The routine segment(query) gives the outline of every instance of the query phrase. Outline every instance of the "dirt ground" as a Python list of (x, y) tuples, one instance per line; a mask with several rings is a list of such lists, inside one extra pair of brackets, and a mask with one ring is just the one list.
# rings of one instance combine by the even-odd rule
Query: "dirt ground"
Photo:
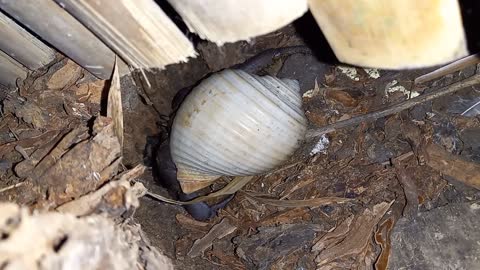
[[(471, 86), (458, 92), (392, 115), (338, 130), (305, 142), (286, 164), (264, 175), (257, 176), (214, 218), (206, 222), (195, 221), (180, 207), (144, 197), (134, 216), (152, 243), (174, 261), (178, 269), (372, 269), (402, 268), (413, 257), (397, 252), (411, 248), (406, 239), (407, 233), (395, 228), (398, 222), (402, 228), (418, 223), (418, 230), (407, 232), (411, 235), (449, 218), (444, 216), (424, 216), (434, 210), (442, 212), (442, 207), (468, 204), (472, 210), (480, 201), (480, 190), (464, 184), (462, 180), (478, 177), (465, 175), (468, 168), (477, 168), (480, 161), (480, 118), (460, 116), (466, 105), (480, 96), (479, 90)], [(304, 110), (311, 129), (391, 106), (397, 103), (471, 77), (476, 71), (475, 65), (418, 86), (414, 84), (415, 78), (434, 69), (390, 71), (349, 67), (338, 64), (319, 33), (304, 33), (303, 27), (311, 18), (307, 17), (276, 32), (257, 38), (250, 42), (237, 42), (220, 48), (211, 43), (198, 41), (196, 46), (201, 56), (188, 62), (169, 66), (166, 70), (151, 70), (122, 78), (121, 84), (125, 139), (122, 164), (127, 169), (143, 163), (151, 168), (139, 179), (151, 192), (169, 196), (167, 192), (152, 175), (156, 146), (168, 137), (166, 133), (175, 94), (182, 89), (193, 86), (210, 73), (241, 63), (267, 49), (299, 45), (315, 48), (312, 54), (299, 53), (278, 58), (266, 64), (258, 73), (299, 80)], [(92, 117), (105, 110), (105, 90), (109, 81), (99, 81), (71, 61), (59, 56), (56, 63), (31, 75), (15, 89), (2, 89), (2, 119), (0, 123), (0, 199), (14, 201), (28, 205), (43, 205), (54, 197), (57, 203), (67, 201), (74, 195), (68, 193), (55, 197), (48, 186), (59, 184), (51, 180), (40, 180), (30, 175), (33, 167), (27, 161), (43, 158), (73, 127), (82, 126), (92, 129)], [(470, 245), (451, 257), (460, 258), (463, 267), (480, 266), (479, 258), (467, 257), (480, 249)], [(226, 177), (204, 191), (218, 190), (233, 177)], [(474, 223), (472, 216), (479, 211), (465, 212), (465, 220)], [(69, 173), (75, 173), (78, 165), (68, 164)], [(430, 243), (432, 250), (439, 249), (441, 242)], [(71, 139), (72, 145), (84, 138), (80, 132), (77, 139)], [(477, 232), (470, 237), (479, 240), (480, 236)], [(297, 202), (293, 207), (284, 201)], [(452, 230), (456, 223), (443, 230)], [(455, 241), (463, 241), (458, 234)]]
[[(415, 216), (418, 211), (427, 211), (451, 203), (478, 202), (480, 192), (453, 181), (447, 182), (442, 173), (425, 164), (420, 149), (429, 139), (457, 154), (478, 162), (478, 144), (464, 137), (469, 132), (456, 127), (452, 118), (459, 112), (452, 104), (478, 97), (478, 90), (466, 89), (457, 95), (443, 98), (415, 107), (410, 110), (355, 127), (343, 129), (325, 136), (323, 142), (325, 149), (313, 155), (312, 150), (321, 140), (306, 143), (286, 165), (273, 172), (255, 178), (244, 190), (270, 198), (294, 200), (329, 197), (349, 198), (353, 200), (341, 204), (329, 203), (319, 206), (290, 208), (265, 205), (242, 194), (237, 194), (233, 201), (215, 218), (206, 224), (192, 220), (181, 208), (160, 203), (146, 197), (136, 217), (156, 243), (170, 251), (169, 255), (176, 259), (180, 269), (314, 269), (320, 266), (346, 269), (361, 268), (365, 265), (373, 265), (378, 269), (386, 269), (394, 244), (389, 242), (395, 223), (401, 218)], [(389, 71), (361, 69), (346, 69), (332, 61), (331, 55), (319, 56), (315, 54), (295, 54), (271, 64), (258, 73), (299, 80), (304, 98), (304, 109), (312, 127), (321, 126), (383, 108), (414, 96), (426, 89), (441, 87), (474, 75), (475, 66), (424, 85), (413, 85), (413, 79), (432, 70)], [(319, 250), (312, 249), (331, 231), (339, 227), (348, 216), (358, 218), (383, 202), (391, 203), (389, 210), (375, 223), (357, 224), (365, 237), (345, 244), (345, 250), (334, 252), (322, 262)], [(189, 253), (195, 240), (200, 239), (225, 218), (235, 225), (235, 231), (213, 242), (202, 255), (191, 259)], [(211, 72), (245, 60), (234, 49), (241, 50), (245, 44), (236, 44), (220, 50), (225, 58), (218, 60), (218, 51), (204, 50), (202, 56)], [(309, 40), (302, 40), (298, 31), (287, 28), (272, 36), (261, 37), (250, 50), (257, 52), (265, 49), (264, 44), (276, 47), (303, 44)], [(198, 70), (203, 64), (200, 60), (187, 69), (181, 64), (178, 73), (187, 74), (187, 82), (175, 82), (177, 90), (193, 84), (207, 72)], [(153, 178), (146, 176), (143, 180), (147, 186), (155, 186)], [(165, 89), (169, 89), (171, 82), (164, 82), (151, 75)], [(157, 93), (148, 93), (152, 100), (160, 100)], [(409, 202), (408, 192), (415, 194), (413, 202)], [(157, 111), (165, 112), (165, 105), (158, 106)], [(467, 121), (478, 123), (478, 119), (461, 119)], [(168, 76), (173, 77), (173, 66)], [(315, 91), (315, 81), (319, 86)], [(403, 265), (397, 260), (395, 265)], [(464, 141), (471, 141), (469, 146)]]

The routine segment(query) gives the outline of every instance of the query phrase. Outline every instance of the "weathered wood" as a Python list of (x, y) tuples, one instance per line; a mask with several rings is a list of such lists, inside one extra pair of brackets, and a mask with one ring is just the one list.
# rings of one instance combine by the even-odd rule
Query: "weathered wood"
[(181, 62), (186, 62), (188, 58), (196, 55), (193, 45), (189, 41), (153, 0), (105, 0), (101, 1), (87, 0), (54, 0), (58, 3), (86, 26), (121, 56), (124, 61), (136, 68), (147, 68), (158, 67), (162, 68), (166, 65)]
[(233, 42), (241, 40), (247, 40), (253, 37), (271, 32), (280, 28), (286, 25), (304, 14), (308, 9), (306, 0), (264, 0), (260, 1), (256, 0), (190, 0), (168, 0), (169, 2), (181, 16), (191, 31), (196, 33), (202, 38), (207, 39), (221, 45), (227, 42)]
[(35, 70), (53, 61), (55, 57), (55, 51), (29, 33), (4, 14), (0, 12), (0, 50), (1, 50), (19, 62), (31, 70)]
[(350, 64), (369, 67), (395, 69), (424, 67), (443, 64), (467, 55), (467, 49), (464, 31), (458, 2), (453, 0), (395, 0), (391, 1), (377, 0), (309, 0), (309, 6), (312, 13), (333, 50), (340, 61)]
[(16, 20), (23, 24), (60, 51), (99, 78), (106, 79), (110, 78), (113, 69), (114, 59), (114, 53), (94, 35), (79, 22), (54, 2), (50, 0), (2, 0), (0, 3), (0, 8)]
[(467, 185), (475, 188), (480, 190), (480, 164), (469, 161), (448, 152), (441, 147), (437, 145), (433, 144), (429, 144), (424, 147), (424, 152), (426, 159), (426, 164), (432, 168), (446, 175), (450, 176), (463, 183)]
[(16, 80), (19, 78), (23, 79), (27, 77), (27, 72), (26, 68), (12, 58), (0, 50), (0, 84), (6, 86), (11, 87), (16, 85)]

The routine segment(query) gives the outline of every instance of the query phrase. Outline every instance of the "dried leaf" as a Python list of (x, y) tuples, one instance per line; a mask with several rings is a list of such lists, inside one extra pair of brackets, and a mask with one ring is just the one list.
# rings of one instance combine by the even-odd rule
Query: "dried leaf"
[(62, 133), (57, 135), (50, 138), (45, 138), (51, 141), (45, 140), (43, 145), (41, 146), (30, 155), (30, 159), (21, 162), (15, 166), (15, 173), (20, 177), (27, 177), (33, 170), (36, 165), (56, 146), (65, 134), (66, 133)]
[(212, 228), (205, 236), (200, 239), (196, 240), (187, 255), (192, 258), (199, 256), (207, 249), (212, 245), (215, 239), (220, 239), (234, 232), (237, 228), (237, 226), (231, 224), (228, 218), (223, 218), (220, 223), (216, 224)]
[(309, 210), (305, 208), (301, 208), (303, 209), (291, 209), (286, 211), (280, 212), (277, 213), (272, 216), (267, 217), (262, 220), (258, 223), (258, 226), (272, 226), (280, 224), (286, 224), (297, 223), (306, 220), (311, 220), (311, 215), (309, 214)]
[(119, 143), (113, 132), (112, 121), (107, 118), (100, 117), (95, 120), (93, 131), (93, 135), (90, 139), (81, 141), (73, 145), (68, 145), (68, 142), (76, 142), (84, 137), (83, 126), (75, 130), (65, 137), (54, 150), (39, 163), (32, 173), (31, 178), (49, 197), (39, 199), (36, 206), (41, 208), (46, 207), (55, 207), (83, 195), (96, 189), (107, 181), (116, 173), (121, 156)]
[(185, 205), (192, 204), (208, 200), (209, 199), (221, 196), (230, 195), (235, 193), (241, 189), (253, 179), (253, 176), (247, 176), (243, 177), (236, 177), (231, 181), (227, 185), (221, 189), (215, 192), (213, 192), (207, 195), (198, 197), (192, 200), (185, 202), (173, 200), (158, 194), (156, 194), (149, 192), (147, 194), (152, 197), (159, 200), (172, 204), (179, 205)]
[(228, 255), (219, 250), (212, 250), (209, 254), (219, 259), (220, 263), (221, 263), (227, 267), (227, 269), (242, 270), (246, 270), (245, 266), (238, 257), (232, 255)]
[(48, 89), (57, 90), (63, 89), (67, 86), (72, 85), (81, 77), (82, 73), (82, 68), (74, 62), (72, 60), (68, 60), (65, 65), (56, 71), (48, 80), (47, 85)]
[(326, 98), (331, 101), (339, 103), (345, 107), (355, 107), (358, 105), (359, 101), (355, 99), (348, 93), (347, 92), (340, 89), (326, 88)]
[(46, 170), (50, 168), (60, 159), (63, 154), (65, 154), (72, 145), (76, 144), (88, 138), (88, 127), (78, 127), (65, 134), (61, 139), (54, 147), (54, 148), (48, 151), (48, 155), (40, 157), (40, 161), (35, 164), (35, 168), (31, 173), (30, 178), (35, 179), (40, 177), (44, 174)]
[(283, 196), (279, 199), (283, 200), (286, 199), (292, 194), (296, 191), (305, 187), (317, 181), (318, 180), (313, 177), (311, 178), (303, 179), (296, 184), (291, 188), (287, 190), (285, 190), (279, 195)]
[(344, 239), (346, 235), (350, 230), (350, 227), (354, 218), (354, 216), (352, 215), (348, 217), (337, 226), (327, 233), (318, 241), (315, 244), (312, 248), (312, 251), (321, 251), (327, 248), (331, 247), (331, 245), (336, 244)]
[(104, 91), (106, 84), (107, 81), (103, 80), (99, 80), (93, 82), (80, 84), (76, 90), (76, 94), (78, 102), (83, 102), (87, 101), (94, 104), (98, 104), (98, 106), (101, 102), (102, 96), (102, 94)]
[(394, 226), (395, 222), (393, 217), (389, 217), (391, 218), (386, 219), (383, 223), (379, 225), (379, 228), (375, 235), (375, 241), (381, 248), (381, 252), (376, 261), (375, 265), (375, 269), (380, 270), (387, 270), (388, 264), (391, 248), (391, 241), (390, 241), (392, 230)]
[(299, 200), (285, 200), (269, 199), (260, 197), (251, 193), (245, 192), (241, 192), (248, 198), (250, 198), (260, 202), (261, 203), (274, 206), (283, 207), (316, 207), (336, 203), (342, 203), (353, 200), (348, 198), (332, 197), (315, 198), (311, 199)]
[(323, 251), (317, 256), (316, 261), (319, 266), (323, 266), (329, 263), (347, 256), (356, 255), (362, 253), (365, 249), (369, 242), (374, 229), (377, 224), (390, 207), (393, 201), (389, 203), (383, 202), (378, 204), (373, 207), (373, 210), (367, 209), (359, 216), (356, 218), (351, 226), (349, 231), (345, 236), (344, 240), (333, 246)]
[(271, 269), (277, 262), (283, 258), (288, 257), (297, 250), (301, 250), (310, 245), (316, 234), (324, 231), (323, 225), (308, 223), (298, 223), (294, 224), (283, 224), (278, 226), (268, 227), (256, 227), (256, 234), (240, 235), (233, 240), (237, 245), (236, 254), (247, 263), (247, 269)]
[(50, 120), (47, 112), (36, 103), (32, 101), (27, 101), (26, 103), (20, 104), (15, 105), (14, 114), (19, 118), (20, 118), (27, 123), (32, 124), (36, 129), (40, 129), (45, 128), (48, 126)]
[(320, 89), (318, 84), (317, 79), (315, 79), (314, 86), (314, 88), (309, 90), (305, 92), (302, 96), (303, 99), (309, 99), (314, 97), (320, 94), (321, 94)]
[(209, 223), (196, 220), (186, 216), (187, 215), (181, 214), (177, 214), (176, 217), (177, 222), (182, 225), (184, 226), (196, 228), (202, 228), (202, 229), (210, 225), (209, 224)]

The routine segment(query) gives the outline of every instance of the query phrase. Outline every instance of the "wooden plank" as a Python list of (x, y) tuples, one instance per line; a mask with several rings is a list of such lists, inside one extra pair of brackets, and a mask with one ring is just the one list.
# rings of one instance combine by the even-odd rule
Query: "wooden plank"
[(462, 158), (461, 156), (455, 155), (445, 150), (441, 147), (432, 143), (425, 146), (422, 150), (425, 155), (426, 159), (426, 164), (435, 170), (439, 171), (443, 174), (450, 176), (459, 181), (467, 185), (475, 188), (480, 190), (480, 164), (469, 161)]
[(390, 69), (415, 68), (444, 64), (467, 55), (467, 49), (464, 31), (458, 2), (454, 0), (393, 0), (389, 1), (381, 0), (309, 0), (309, 6), (312, 13), (333, 50), (339, 60), (346, 63), (360, 66)]
[(1, 51), (0, 52), (0, 84), (9, 87), (16, 87), (16, 81), (18, 78), (25, 79), (27, 75), (27, 69), (8, 55)]
[(280, 28), (300, 17), (308, 10), (307, 0), (220, 0), (167, 0), (181, 16), (191, 31), (197, 33), (201, 38), (209, 40), (221, 45), (227, 42), (235, 42), (241, 40), (247, 40), (253, 37), (271, 32)]
[(74, 61), (100, 78), (107, 79), (111, 77), (114, 61), (114, 53), (93, 34), (74, 18), (54, 2), (50, 0), (2, 0), (0, 3), (0, 8), (5, 12), (25, 26), (30, 29), (42, 38)]
[(0, 50), (1, 50), (19, 62), (31, 70), (35, 70), (53, 61), (55, 57), (55, 51), (36, 38), (21, 27), (3, 13), (0, 12)]
[(162, 68), (166, 65), (181, 62), (186, 62), (188, 58), (196, 55), (193, 45), (189, 41), (153, 0), (105, 0), (101, 1), (91, 0), (55, 0), (105, 42), (129, 64), (136, 68), (147, 68), (158, 67)]

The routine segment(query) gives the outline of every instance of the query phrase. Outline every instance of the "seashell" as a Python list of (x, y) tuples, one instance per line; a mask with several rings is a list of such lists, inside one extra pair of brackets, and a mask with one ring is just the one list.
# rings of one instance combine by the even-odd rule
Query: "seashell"
[(186, 98), (178, 110), (172, 126), (170, 141), (170, 146), (172, 158), (177, 167), (177, 176), (184, 192), (189, 193), (209, 185), (213, 181), (222, 176), (240, 176), (255, 175), (267, 172), (286, 161), (297, 148), (306, 135), (307, 121), (302, 109), (302, 102), (297, 81), (266, 76), (261, 77), (249, 74), (241, 70), (231, 70), (227, 69), (213, 75), (201, 82)]

